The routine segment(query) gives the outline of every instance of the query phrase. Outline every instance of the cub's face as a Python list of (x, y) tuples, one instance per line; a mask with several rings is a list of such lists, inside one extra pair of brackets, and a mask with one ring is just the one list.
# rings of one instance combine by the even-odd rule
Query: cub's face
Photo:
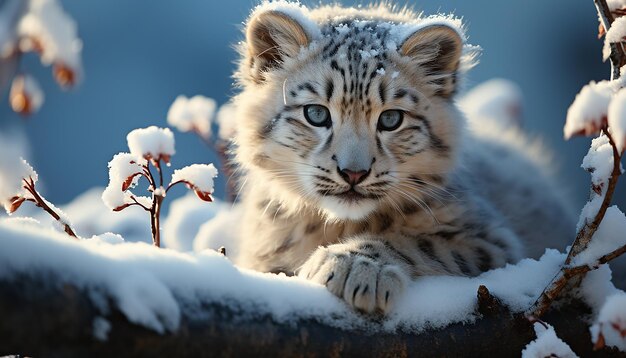
[(359, 220), (382, 207), (398, 210), (400, 215), (408, 210), (427, 209), (428, 201), (438, 198), (444, 191), (442, 185), (446, 174), (454, 164), (455, 150), (460, 125), (450, 99), (454, 92), (462, 42), (456, 31), (444, 26), (433, 26), (419, 30), (406, 38), (398, 49), (387, 45), (391, 32), (373, 23), (329, 24), (320, 26), (321, 37), (313, 41), (297, 21), (281, 13), (270, 11), (254, 16), (248, 25), (246, 47), (239, 74), (244, 90), (235, 100), (239, 111), (238, 158), (247, 170), (266, 181), (272, 181), (283, 202), (294, 202), (318, 209), (329, 218)]

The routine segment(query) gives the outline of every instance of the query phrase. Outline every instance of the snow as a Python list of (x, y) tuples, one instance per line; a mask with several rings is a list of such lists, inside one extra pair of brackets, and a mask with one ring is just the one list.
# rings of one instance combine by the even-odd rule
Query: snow
[(198, 230), (193, 241), (193, 250), (198, 252), (207, 249), (217, 250), (221, 247), (225, 247), (227, 257), (237, 265), (240, 254), (239, 245), (240, 244), (239, 233), (240, 223), (243, 217), (243, 206), (238, 204), (225, 205), (221, 205), (221, 210), (210, 220), (201, 225)]
[(94, 337), (101, 341), (106, 341), (111, 328), (110, 322), (102, 317), (96, 317), (93, 321), (92, 325), (93, 333)]
[(109, 183), (102, 195), (102, 199), (106, 206), (113, 210), (118, 210), (126, 205), (134, 203), (133, 197), (150, 207), (150, 203), (147, 198), (135, 197), (128, 189), (136, 185), (143, 170), (143, 166), (147, 165), (146, 161), (142, 157), (128, 153), (117, 153), (108, 164), (109, 170)]
[(36, 79), (28, 74), (21, 74), (16, 76), (13, 80), (11, 88), (10, 97), (12, 108), (15, 111), (19, 113), (29, 114), (37, 112), (43, 104), (45, 98), (44, 93)]
[(606, 60), (610, 57), (610, 44), (615, 43), (622, 42), (626, 34), (626, 18), (622, 17), (617, 17), (611, 24), (610, 28), (605, 35), (603, 50), (603, 59)]
[(459, 99), (457, 103), (470, 120), (478, 121), (489, 120), (502, 123), (505, 127), (514, 126), (519, 127), (521, 124), (521, 111), (523, 98), (521, 90), (518, 85), (507, 79), (495, 78), (482, 83), (473, 88)]
[(585, 205), (581, 211), (577, 225), (577, 231), (580, 231), (584, 224), (593, 220), (599, 209), (604, 198), (608, 184), (608, 181), (613, 168), (613, 151), (608, 139), (605, 134), (593, 139), (588, 153), (583, 159), (581, 167), (590, 173), (593, 186), (596, 191), (592, 192), (592, 197)]
[(223, 140), (230, 140), (235, 137), (236, 131), (236, 108), (234, 103), (229, 102), (222, 105), (217, 113), (217, 122), (219, 126), (219, 131), (218, 136)]
[(626, 216), (621, 212), (617, 206), (610, 206), (607, 210), (604, 217), (587, 248), (575, 257), (571, 264), (574, 266), (587, 265), (594, 266), (599, 258), (625, 245), (626, 241)]
[(175, 154), (174, 143), (174, 137), (172, 131), (167, 128), (161, 128), (154, 126), (149, 126), (151, 127), (136, 129), (127, 134), (127, 138), (128, 146), (131, 154), (136, 157), (142, 157), (146, 159), (163, 160), (169, 163), (169, 157)]
[(621, 351), (626, 353), (626, 293), (621, 291), (608, 297), (605, 303), (602, 307), (595, 323), (591, 326), (590, 330), (592, 337), (592, 342), (597, 344), (601, 333), (604, 340), (605, 345), (615, 347)]
[(282, 0), (272, 1), (264, 0), (261, 4), (257, 5), (252, 12), (247, 22), (264, 12), (269, 11), (276, 11), (284, 14), (295, 20), (299, 24), (300, 24), (311, 40), (315, 40), (321, 38), (321, 31), (315, 22), (311, 20), (308, 8), (298, 2), (293, 2)]
[(603, 125), (606, 119), (609, 104), (614, 88), (614, 84), (608, 81), (604, 81), (596, 82), (592, 81), (587, 85), (585, 85), (577, 95), (574, 101), (568, 109), (564, 133), (565, 138), (568, 139), (576, 135), (592, 135), (597, 133)]
[(609, 105), (607, 118), (609, 127), (611, 129), (611, 133), (618, 149), (621, 154), (626, 148), (626, 89), (620, 89), (612, 99)]
[(77, 34), (76, 22), (68, 15), (64, 11), (57, 0), (29, 0), (26, 12), (17, 25), (17, 32), (20, 39), (20, 47), (22, 51), (39, 50), (42, 63), (47, 65), (54, 64), (62, 64), (72, 69), (75, 74), (79, 74), (81, 70), (81, 63), (80, 54), (82, 50), (82, 43)]
[(537, 338), (527, 345), (522, 352), (522, 358), (541, 358), (548, 357), (571, 358), (578, 357), (565, 342), (558, 338), (553, 327), (545, 323), (535, 322), (534, 327)]
[(7, 213), (12, 213), (12, 199), (16, 197), (23, 198), (30, 198), (30, 194), (23, 188), (24, 183), (23, 178), (31, 178), (35, 183), (38, 179), (37, 174), (29, 164), (25, 160), (20, 157), (14, 156), (15, 152), (10, 146), (5, 147), (2, 142), (2, 137), (0, 137), (0, 145), (3, 149), (3, 153), (0, 156), (0, 202), (4, 207)]
[(607, 0), (607, 4), (610, 10), (613, 10), (620, 9), (626, 6), (626, 0)]
[(213, 99), (197, 95), (190, 98), (183, 96), (178, 96), (169, 108), (167, 115), (167, 123), (182, 132), (186, 132), (195, 131), (204, 138), (207, 139), (211, 137), (211, 123), (216, 107), (216, 103)]
[(200, 200), (192, 193), (172, 201), (169, 207), (169, 213), (163, 223), (162, 241), (165, 247), (181, 251), (192, 251), (194, 247), (194, 239), (203, 224), (214, 221), (212, 219), (219, 213), (220, 213), (227, 204), (215, 199), (210, 205)]
[(175, 170), (172, 176), (171, 183), (182, 182), (186, 184), (196, 191), (201, 193), (198, 195), (204, 194), (209, 195), (213, 193), (214, 187), (214, 183), (213, 179), (217, 176), (218, 172), (213, 164), (195, 164), (179, 169)]
[[(204, 306), (213, 302), (228, 305), (248, 317), (268, 314), (278, 323), (296, 322), (301, 319), (313, 319), (338, 327), (359, 327), (390, 332), (399, 330), (415, 332), (430, 328), (438, 328), (456, 322), (473, 322), (476, 318), (476, 291), (481, 283), (518, 313), (531, 305), (566, 257), (554, 250), (550, 250), (538, 261), (530, 259), (523, 260), (517, 265), (494, 270), (474, 278), (456, 277), (425, 277), (413, 282), (390, 316), (379, 323), (366, 320), (321, 286), (297, 277), (261, 273), (236, 267), (228, 259), (230, 251), (227, 247), (227, 258), (211, 250), (192, 253), (183, 253), (168, 249), (160, 249), (144, 243), (119, 242), (111, 245), (104, 240), (68, 240), (66, 236), (49, 229), (2, 220), (0, 227), (0, 279), (20, 275), (37, 275), (43, 272), (56, 277), (62, 283), (71, 283), (82, 289), (101, 294), (105, 292), (130, 321), (160, 332), (176, 330), (183, 316), (199, 314)], [(100, 300), (93, 298), (105, 318), (110, 309)]]

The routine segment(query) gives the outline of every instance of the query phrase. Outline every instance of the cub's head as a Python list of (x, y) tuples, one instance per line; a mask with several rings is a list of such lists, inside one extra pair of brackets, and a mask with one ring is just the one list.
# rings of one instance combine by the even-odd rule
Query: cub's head
[(361, 220), (378, 209), (389, 208), (400, 211), (425, 209), (428, 201), (441, 195), (446, 175), (454, 165), (462, 125), (452, 101), (457, 85), (457, 77), (463, 61), (463, 36), (454, 19), (420, 19), (408, 12), (394, 13), (384, 6), (360, 10), (324, 7), (309, 11), (303, 6), (280, 3), (260, 5), (253, 13), (245, 29), (246, 41), (239, 46), (242, 56), (237, 76), (242, 91), (235, 99), (238, 112), (237, 158), (248, 173), (249, 185), (257, 185), (261, 180), (283, 206), (304, 206), (316, 209), (333, 219)]

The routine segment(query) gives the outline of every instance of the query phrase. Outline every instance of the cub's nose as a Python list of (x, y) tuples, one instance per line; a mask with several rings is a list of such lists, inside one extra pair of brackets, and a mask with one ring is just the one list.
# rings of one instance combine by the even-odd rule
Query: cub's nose
[(371, 170), (363, 170), (355, 171), (348, 169), (342, 169), (337, 166), (337, 170), (344, 181), (345, 181), (352, 186), (356, 185), (362, 182), (370, 174)]

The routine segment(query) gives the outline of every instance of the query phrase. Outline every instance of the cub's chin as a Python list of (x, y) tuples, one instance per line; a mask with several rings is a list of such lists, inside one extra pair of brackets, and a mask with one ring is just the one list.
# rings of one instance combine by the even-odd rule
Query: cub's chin
[(330, 220), (335, 220), (339, 221), (344, 220), (358, 221), (364, 219), (369, 214), (375, 210), (377, 206), (377, 201), (370, 198), (359, 198), (357, 199), (332, 196), (325, 196), (319, 202), (320, 208)]

